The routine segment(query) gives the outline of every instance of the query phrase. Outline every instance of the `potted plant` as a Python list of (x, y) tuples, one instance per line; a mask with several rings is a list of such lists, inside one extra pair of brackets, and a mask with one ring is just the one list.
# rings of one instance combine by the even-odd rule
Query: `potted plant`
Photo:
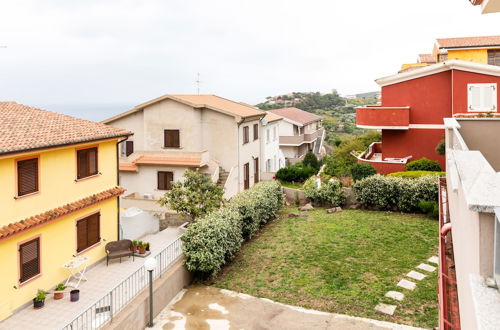
[(136, 248), (137, 246), (137, 251), (140, 251), (140, 249), (143, 243), (143, 241), (139, 241), (138, 240), (137, 244)]
[(63, 291), (67, 288), (62, 282), (55, 287), (54, 298), (56, 300), (62, 299), (64, 296), (64, 292), (57, 292), (59, 291)]
[(36, 297), (33, 300), (33, 304), (35, 309), (39, 309), (44, 307), (44, 304), (47, 292), (46, 292), (42, 290), (38, 290), (37, 293)]
[(141, 243), (139, 246), (139, 253), (141, 254), (145, 254), (146, 252), (146, 243), (142, 242)]
[(131, 248), (130, 248), (132, 252), (135, 252), (137, 248), (138, 242), (137, 240), (133, 240), (132, 243)]
[(150, 243), (148, 242), (144, 243), (146, 244), (146, 251), (150, 251)]
[(79, 294), (80, 290), (76, 289), (70, 291), (70, 300), (71, 302), (75, 302), (79, 300)]

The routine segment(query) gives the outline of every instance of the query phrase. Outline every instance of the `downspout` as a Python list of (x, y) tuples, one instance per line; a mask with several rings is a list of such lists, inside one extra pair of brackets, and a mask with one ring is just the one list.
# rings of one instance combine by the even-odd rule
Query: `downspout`
[[(128, 140), (129, 136), (128, 136), (123, 139), (118, 141), (116, 145), (116, 164), (117, 182), (117, 186), (120, 186), (120, 182), (119, 177), (120, 179), (119, 172), (119, 145), (123, 142), (127, 140)], [(116, 200), (117, 202), (117, 240), (120, 240), (120, 196), (117, 196)]]
[(244, 118), (241, 118), (237, 123), (237, 153), (238, 161), (237, 159), (238, 175), (238, 194), (240, 191), (240, 183), (241, 185), (240, 178), (241, 180), (240, 171), (240, 125), (244, 122)]

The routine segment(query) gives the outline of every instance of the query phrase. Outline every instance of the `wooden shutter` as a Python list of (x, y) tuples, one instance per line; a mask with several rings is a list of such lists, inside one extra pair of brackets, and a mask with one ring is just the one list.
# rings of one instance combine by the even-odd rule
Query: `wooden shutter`
[(179, 148), (180, 146), (180, 137), (179, 130), (175, 130), (169, 129), (168, 130), (164, 130), (164, 146), (168, 148)]
[(20, 277), (19, 281), (22, 283), (32, 278), (40, 273), (40, 242), (39, 238), (36, 238), (19, 246), (20, 266)]
[(92, 149), (88, 149), (88, 164), (89, 171), (88, 176), (95, 175), (98, 173), (98, 169), (97, 156), (98, 158), (97, 152), (97, 148), (90, 148)]
[(87, 219), (82, 219), (77, 222), (77, 252), (81, 252), (87, 248)]
[(125, 156), (128, 156), (134, 152), (134, 142), (132, 141), (126, 141), (125, 143), (126, 147)]
[(257, 140), (259, 136), (258, 131), (258, 124), (254, 124), (253, 127), (253, 136), (254, 140)]
[(38, 158), (31, 159), (23, 160), (17, 162), (18, 186), (18, 196), (22, 196), (28, 194), (33, 193), (38, 191)]
[(100, 215), (101, 214), (97, 213), (87, 218), (87, 247), (89, 247), (99, 242), (100, 240)]
[(100, 213), (96, 213), (77, 222), (77, 252), (80, 252), (92, 246), (100, 241)]
[(243, 142), (244, 144), (249, 142), (249, 128), (250, 127), (246, 126), (244, 127), (243, 128)]
[(500, 49), (496, 49), (492, 50), (488, 50), (488, 64), (493, 65), (500, 66)]
[(259, 158), (255, 158), (254, 161), (254, 183), (258, 183), (259, 181)]
[(92, 148), (77, 150), (77, 179), (81, 179), (90, 176), (98, 174), (98, 150), (97, 146)]
[(173, 180), (173, 172), (159, 171), (158, 174), (158, 190), (170, 190), (171, 188), (171, 183)]
[(244, 189), (249, 189), (249, 163), (245, 163), (247, 164), (244, 164)]

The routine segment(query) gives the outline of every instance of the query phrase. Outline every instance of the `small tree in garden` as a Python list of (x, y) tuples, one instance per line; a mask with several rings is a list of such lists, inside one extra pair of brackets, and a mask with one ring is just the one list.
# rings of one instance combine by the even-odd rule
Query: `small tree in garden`
[(441, 155), (445, 155), (446, 151), (445, 139), (444, 141), (444, 139), (437, 144), (435, 149), (438, 154)]
[(223, 202), (223, 189), (219, 186), (211, 182), (210, 178), (206, 176), (198, 171), (186, 170), (184, 174), (184, 180), (180, 181), (172, 182), (172, 189), (166, 192), (159, 202), (163, 206), (168, 206), (172, 209), (183, 215), (190, 216), (192, 220), (204, 215), (220, 207)]
[(309, 167), (319, 170), (320, 166), (320, 164), (316, 156), (313, 152), (308, 152), (305, 156), (303, 162), (302, 162), (304, 167)]
[(424, 158), (409, 162), (406, 166), (406, 170), (409, 171), (442, 171), (441, 167), (437, 161), (431, 160), (424, 157)]
[(369, 176), (376, 174), (376, 169), (371, 165), (369, 164), (357, 163), (351, 167), (351, 174), (354, 181), (357, 181)]

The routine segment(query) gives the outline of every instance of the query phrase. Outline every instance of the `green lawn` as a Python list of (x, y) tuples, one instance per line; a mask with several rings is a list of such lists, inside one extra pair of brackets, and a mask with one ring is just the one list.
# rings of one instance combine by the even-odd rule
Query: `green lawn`
[[(438, 223), (420, 215), (373, 211), (348, 210), (335, 214), (327, 214), (323, 208), (310, 211), (308, 218), (288, 218), (286, 214), (297, 211), (291, 207), (283, 210), (281, 216), (267, 225), (257, 236), (243, 246), (239, 254), (211, 285), (270, 299), (284, 303), (324, 311), (371, 318), (429, 328), (437, 326), (437, 271), (418, 282), (415, 291), (409, 291), (396, 286), (397, 282), (408, 272), (437, 252), (438, 240)], [(393, 317), (375, 312), (374, 308), (380, 301), (398, 306)], [(389, 290), (401, 291), (407, 296), (401, 303), (383, 296)]]
[(302, 189), (303, 183), (287, 182), (281, 181), (280, 179), (280, 184), (284, 187), (295, 189)]

